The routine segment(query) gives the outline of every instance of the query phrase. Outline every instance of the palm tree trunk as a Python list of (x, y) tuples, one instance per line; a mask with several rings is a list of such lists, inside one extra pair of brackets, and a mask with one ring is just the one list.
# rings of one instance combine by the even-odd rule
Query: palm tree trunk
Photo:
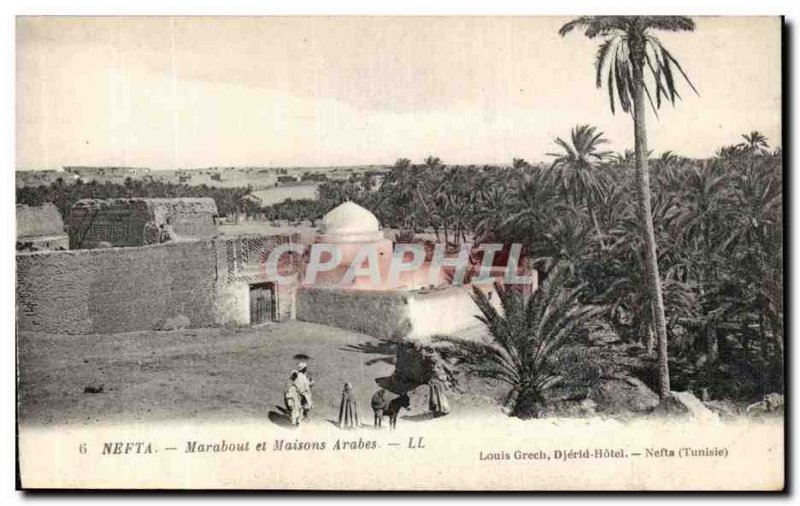
[(657, 255), (652, 216), (650, 186), (649, 182), (647, 138), (645, 112), (644, 89), (644, 81), (642, 67), (644, 58), (642, 52), (642, 58), (634, 58), (633, 71), (634, 84), (633, 89), (633, 107), (635, 146), (635, 163), (639, 212), (641, 221), (644, 227), (644, 240), (646, 273), (651, 294), (651, 299), (654, 303), (655, 328), (657, 336), (658, 396), (663, 400), (670, 392), (670, 382), (668, 366), (667, 337), (663, 298), (657, 259)]
[(646, 356), (652, 356), (654, 350), (654, 346), (655, 342), (653, 328), (651, 323), (646, 326), (645, 345)]

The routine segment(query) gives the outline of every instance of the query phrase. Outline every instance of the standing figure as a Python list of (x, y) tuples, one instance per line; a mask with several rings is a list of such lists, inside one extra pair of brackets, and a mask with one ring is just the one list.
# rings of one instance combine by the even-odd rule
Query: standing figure
[(385, 397), (385, 390), (380, 388), (373, 396), (371, 400), (371, 406), (374, 413), (374, 425), (377, 427), (381, 427), (384, 414), (384, 410), (386, 409), (388, 403)]
[(339, 419), (338, 421), (339, 427), (343, 429), (358, 428), (360, 424), (359, 421), (357, 401), (352, 391), (352, 385), (349, 383), (345, 383), (339, 412)]
[(450, 410), (449, 404), (445, 394), (447, 387), (447, 375), (443, 366), (440, 362), (436, 362), (434, 366), (433, 376), (429, 381), (429, 408), (435, 417), (443, 416), (448, 414)]
[(298, 376), (298, 371), (292, 371), (289, 380), (286, 381), (284, 388), (284, 401), (290, 420), (291, 424), (295, 426), (299, 425), (301, 414), (301, 401), (299, 392), (296, 385), (296, 381)]
[(310, 377), (307, 370), (307, 365), (304, 361), (298, 364), (298, 376), (295, 382), (300, 395), (302, 414), (303, 419), (308, 418), (309, 413), (313, 406), (311, 390), (314, 383)]

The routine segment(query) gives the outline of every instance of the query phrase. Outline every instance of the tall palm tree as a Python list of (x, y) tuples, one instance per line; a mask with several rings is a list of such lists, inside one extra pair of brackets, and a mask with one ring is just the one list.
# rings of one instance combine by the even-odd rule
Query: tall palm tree
[(720, 159), (727, 161), (731, 161), (735, 160), (740, 157), (745, 153), (745, 149), (743, 143), (735, 145), (722, 146), (716, 150), (715, 156)]
[(563, 149), (563, 153), (547, 153), (555, 158), (551, 167), (558, 177), (566, 201), (568, 205), (586, 204), (602, 249), (605, 249), (602, 232), (597, 221), (593, 205), (599, 200), (599, 195), (603, 183), (601, 174), (597, 169), (597, 165), (611, 155), (611, 151), (603, 151), (599, 149), (601, 145), (608, 142), (597, 128), (589, 125), (578, 125), (571, 130), (571, 137), (569, 142), (557, 137), (554, 141)]
[(670, 150), (667, 150), (662, 153), (659, 159), (661, 163), (666, 165), (673, 164), (677, 163), (680, 159), (679, 155)]
[(430, 155), (424, 161), (425, 165), (432, 170), (440, 169), (445, 167), (440, 158)]
[(751, 174), (754, 169), (755, 168), (755, 158), (769, 153), (769, 147), (766, 136), (764, 136), (760, 131), (753, 131), (749, 134), (742, 134), (742, 138), (746, 141), (740, 144), (741, 148), (748, 156), (749, 167)]
[(523, 158), (513, 158), (512, 163), (512, 168), (517, 169), (524, 169), (530, 167), (530, 164)]
[(742, 138), (745, 140), (744, 147), (750, 152), (758, 154), (768, 153), (769, 147), (766, 137), (759, 131), (753, 131), (749, 134), (742, 134)]
[[(673, 32), (694, 30), (695, 24), (689, 17), (671, 16), (586, 16), (577, 18), (563, 25), (558, 33), (563, 36), (577, 28), (583, 28), (586, 36), (591, 39), (599, 37), (604, 38), (596, 56), (596, 86), (601, 88), (605, 76), (607, 84), (611, 109), (615, 111), (617, 99), (624, 113), (632, 113), (634, 124), (635, 160), (639, 214), (645, 230), (645, 254), (648, 284), (654, 304), (654, 312), (658, 342), (659, 395), (663, 400), (670, 392), (668, 364), (666, 323), (663, 298), (659, 273), (650, 199), (647, 137), (645, 111), (645, 94), (655, 112), (661, 104), (662, 97), (674, 104), (676, 98), (680, 98), (675, 84), (676, 70), (680, 73), (692, 89), (696, 90), (679, 63), (652, 32), (659, 30)], [(655, 92), (655, 103), (645, 80), (646, 75), (650, 76)]]

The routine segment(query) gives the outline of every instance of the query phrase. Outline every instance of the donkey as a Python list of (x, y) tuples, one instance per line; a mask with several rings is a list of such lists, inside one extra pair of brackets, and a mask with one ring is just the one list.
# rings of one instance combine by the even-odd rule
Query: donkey
[(395, 429), (397, 421), (397, 419), (401, 409), (410, 409), (410, 400), (407, 394), (405, 393), (390, 401), (384, 411), (384, 416), (389, 416), (389, 426), (391, 430)]

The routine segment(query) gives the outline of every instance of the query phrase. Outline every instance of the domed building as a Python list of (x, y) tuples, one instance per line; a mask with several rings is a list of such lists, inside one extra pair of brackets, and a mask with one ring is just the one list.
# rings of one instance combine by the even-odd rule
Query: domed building
[[(298, 320), (334, 326), (383, 338), (425, 340), (434, 335), (454, 333), (475, 325), (480, 312), (472, 299), (472, 287), (477, 287), (490, 294), (495, 291), (492, 282), (469, 282), (455, 285), (448, 276), (446, 268), (439, 268), (435, 274), (430, 262), (415, 258), (412, 251), (403, 253), (402, 262), (409, 270), (396, 269), (394, 280), (389, 277), (394, 253), (392, 241), (385, 237), (379, 221), (369, 210), (352, 202), (346, 202), (332, 210), (323, 218), (304, 266), (301, 286), (297, 290), (296, 315)], [(352, 267), (357, 275), (347, 273)], [(498, 299), (494, 296), (492, 303), (497, 304)]]
[(336, 207), (324, 216), (315, 241), (321, 243), (335, 243), (372, 242), (384, 240), (379, 221), (375, 215), (363, 207), (355, 203), (348, 201)]
[[(429, 267), (426, 263), (414, 270), (401, 272), (397, 280), (393, 282), (388, 278), (393, 252), (393, 242), (385, 237), (378, 219), (372, 212), (353, 202), (348, 201), (336, 207), (324, 216), (314, 241), (319, 247), (320, 254), (315, 257), (313, 251), (309, 260), (321, 264), (317, 272), (313, 274), (306, 268), (305, 284), (320, 287), (332, 287), (357, 290), (412, 290), (430, 285), (429, 275)], [(347, 270), (354, 265), (364, 271), (371, 267), (377, 270), (378, 277), (365, 273), (358, 274), (351, 280), (346, 279)], [(332, 254), (338, 259), (337, 266), (331, 269), (326, 263), (333, 261)], [(377, 267), (368, 265), (372, 258), (377, 260)]]

